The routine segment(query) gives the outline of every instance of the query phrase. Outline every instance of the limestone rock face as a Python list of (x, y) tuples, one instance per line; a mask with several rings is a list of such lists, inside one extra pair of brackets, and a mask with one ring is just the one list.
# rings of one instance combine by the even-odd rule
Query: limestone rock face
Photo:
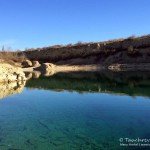
[(17, 67), (15, 67), (9, 64), (1, 63), (0, 66), (0, 82), (6, 82), (21, 81), (25, 81), (26, 79), (25, 75), (22, 69)]
[(46, 71), (49, 71), (54, 69), (55, 67), (55, 65), (51, 63), (43, 63), (41, 67)]
[(26, 79), (28, 80), (32, 78), (32, 72), (25, 72)]
[(32, 62), (30, 60), (26, 60), (22, 62), (22, 67), (32, 67)]
[(39, 78), (41, 74), (41, 72), (37, 71), (33, 71), (32, 74), (32, 78)]
[(55, 65), (51, 63), (44, 63), (39, 67), (34, 70), (37, 70), (43, 73), (50, 72), (55, 69)]
[(40, 65), (41, 64), (37, 61), (33, 61), (32, 63), (33, 67), (39, 67)]

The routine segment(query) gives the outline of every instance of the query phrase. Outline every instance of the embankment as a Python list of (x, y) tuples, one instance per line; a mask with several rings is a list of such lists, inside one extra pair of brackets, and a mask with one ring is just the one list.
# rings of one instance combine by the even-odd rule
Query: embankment
[(103, 42), (91, 43), (80, 44), (67, 46), (55, 47), (49, 47), (34, 49), (29, 49), (28, 51), (24, 51), (23, 54), (30, 60), (37, 60), (43, 63), (47, 62), (56, 64), (57, 65), (80, 65), (99, 64), (107, 66), (108, 66), (115, 63), (123, 64), (140, 63), (150, 63), (150, 35), (146, 35), (148, 36), (136, 37), (132, 37), (124, 39), (121, 39)]

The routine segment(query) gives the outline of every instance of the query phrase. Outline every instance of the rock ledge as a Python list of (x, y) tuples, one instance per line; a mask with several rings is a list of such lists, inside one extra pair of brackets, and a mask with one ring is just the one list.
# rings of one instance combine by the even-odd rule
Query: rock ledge
[(8, 82), (21, 81), (25, 81), (26, 79), (25, 75), (22, 69), (17, 67), (15, 67), (9, 64), (3, 63), (1, 63), (0, 66), (0, 82)]

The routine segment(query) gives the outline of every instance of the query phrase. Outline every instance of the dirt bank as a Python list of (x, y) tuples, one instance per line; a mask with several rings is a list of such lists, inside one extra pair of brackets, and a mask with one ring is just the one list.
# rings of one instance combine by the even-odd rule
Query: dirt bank
[(24, 51), (23, 54), (30, 60), (36, 60), (40, 62), (41, 63), (52, 63), (58, 65), (91, 65), (95, 64), (106, 65), (110, 65), (116, 63), (150, 63), (150, 35), (146, 35), (148, 36), (136, 37), (132, 37), (124, 39), (119, 39), (110, 41), (93, 43), (81, 43), (77, 45), (66, 46), (56, 47), (49, 47), (33, 49), (29, 49), (28, 51)]

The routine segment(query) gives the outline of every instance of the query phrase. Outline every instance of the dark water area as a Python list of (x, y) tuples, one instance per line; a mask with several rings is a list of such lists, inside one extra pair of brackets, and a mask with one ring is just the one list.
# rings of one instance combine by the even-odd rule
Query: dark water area
[(63, 90), (70, 91), (75, 91), (81, 93), (86, 93), (90, 92), (97, 93), (103, 93), (120, 94), (124, 94), (132, 96), (141, 96), (150, 97), (150, 72), (119, 72), (121, 73), (115, 72), (78, 72), (76, 73), (59, 73), (49, 77), (46, 77), (42, 76), (37, 79), (33, 78), (27, 82), (26, 87), (33, 88), (58, 91), (65, 91)]
[(126, 138), (131, 139), (150, 139), (150, 73), (89, 73), (85, 73), (71, 73), (70, 74), (62, 73), (47, 77), (42, 76), (35, 80), (35, 78), (28, 80), (24, 88), (20, 93), (6, 96), (0, 100), (0, 150), (109, 150), (132, 149), (150, 149), (150, 146), (120, 146), (120, 143), (129, 144), (126, 140)]

